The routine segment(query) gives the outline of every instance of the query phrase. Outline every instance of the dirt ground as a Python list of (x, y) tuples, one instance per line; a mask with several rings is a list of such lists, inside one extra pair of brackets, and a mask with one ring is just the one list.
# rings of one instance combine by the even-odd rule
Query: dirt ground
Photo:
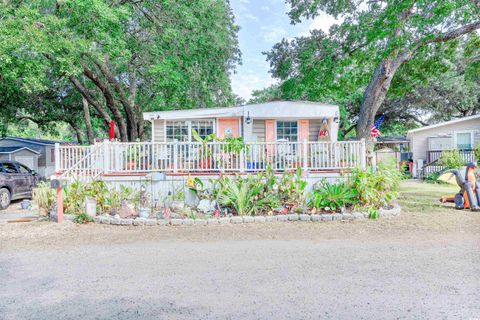
[(377, 220), (319, 223), (306, 222), (180, 227), (131, 227), (100, 225), (57, 224), (46, 222), (16, 223), (0, 223), (0, 313), (6, 319), (105, 319), (255, 319), (382, 318), (387, 319), (425, 318), (480, 319), (480, 213), (456, 210), (437, 201), (441, 195), (455, 193), (455, 187), (405, 181), (399, 201), (403, 209), (401, 216)]

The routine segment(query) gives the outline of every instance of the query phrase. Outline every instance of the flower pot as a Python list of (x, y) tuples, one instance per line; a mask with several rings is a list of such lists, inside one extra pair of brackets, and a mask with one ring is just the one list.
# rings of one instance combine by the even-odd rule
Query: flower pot
[(204, 158), (206, 159), (202, 159), (199, 161), (199, 165), (201, 169), (211, 169), (212, 165), (212, 159), (210, 158)]
[(126, 164), (126, 169), (129, 170), (134, 170), (136, 166), (135, 161), (127, 161)]
[(138, 213), (138, 217), (141, 218), (148, 218), (150, 214), (150, 208), (139, 208)]

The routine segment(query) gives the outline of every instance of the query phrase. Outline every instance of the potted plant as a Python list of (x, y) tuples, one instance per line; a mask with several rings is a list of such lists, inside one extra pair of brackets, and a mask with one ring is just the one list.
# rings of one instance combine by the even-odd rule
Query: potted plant
[(137, 164), (138, 163), (140, 162), (140, 158), (141, 156), (140, 152), (137, 148), (133, 147), (130, 147), (127, 152), (127, 156), (126, 169), (129, 170), (133, 170), (138, 167)]
[(210, 169), (211, 167), (212, 162), (211, 155), (212, 157), (211, 152), (208, 146), (208, 143), (214, 141), (216, 137), (213, 133), (208, 135), (204, 138), (201, 137), (195, 129), (192, 129), (192, 136), (197, 142), (201, 143), (201, 151), (200, 155), (204, 155), (200, 158), (199, 163), (199, 165), (201, 169)]

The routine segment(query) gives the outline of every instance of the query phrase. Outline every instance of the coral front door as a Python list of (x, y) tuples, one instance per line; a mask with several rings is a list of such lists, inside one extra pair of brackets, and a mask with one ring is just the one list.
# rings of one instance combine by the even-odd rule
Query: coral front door
[(217, 136), (222, 139), (230, 137), (239, 137), (240, 135), (239, 119), (237, 118), (222, 118), (218, 119), (218, 131)]

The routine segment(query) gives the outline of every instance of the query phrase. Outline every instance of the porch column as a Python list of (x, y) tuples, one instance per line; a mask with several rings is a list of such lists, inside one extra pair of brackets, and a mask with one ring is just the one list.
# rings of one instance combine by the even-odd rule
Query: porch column
[(298, 120), (298, 142), (301, 142), (301, 145), (299, 145), (299, 149), (296, 157), (302, 165), (304, 174), (308, 171), (309, 161), (308, 151), (309, 131), (309, 120), (307, 119), (302, 119)]

